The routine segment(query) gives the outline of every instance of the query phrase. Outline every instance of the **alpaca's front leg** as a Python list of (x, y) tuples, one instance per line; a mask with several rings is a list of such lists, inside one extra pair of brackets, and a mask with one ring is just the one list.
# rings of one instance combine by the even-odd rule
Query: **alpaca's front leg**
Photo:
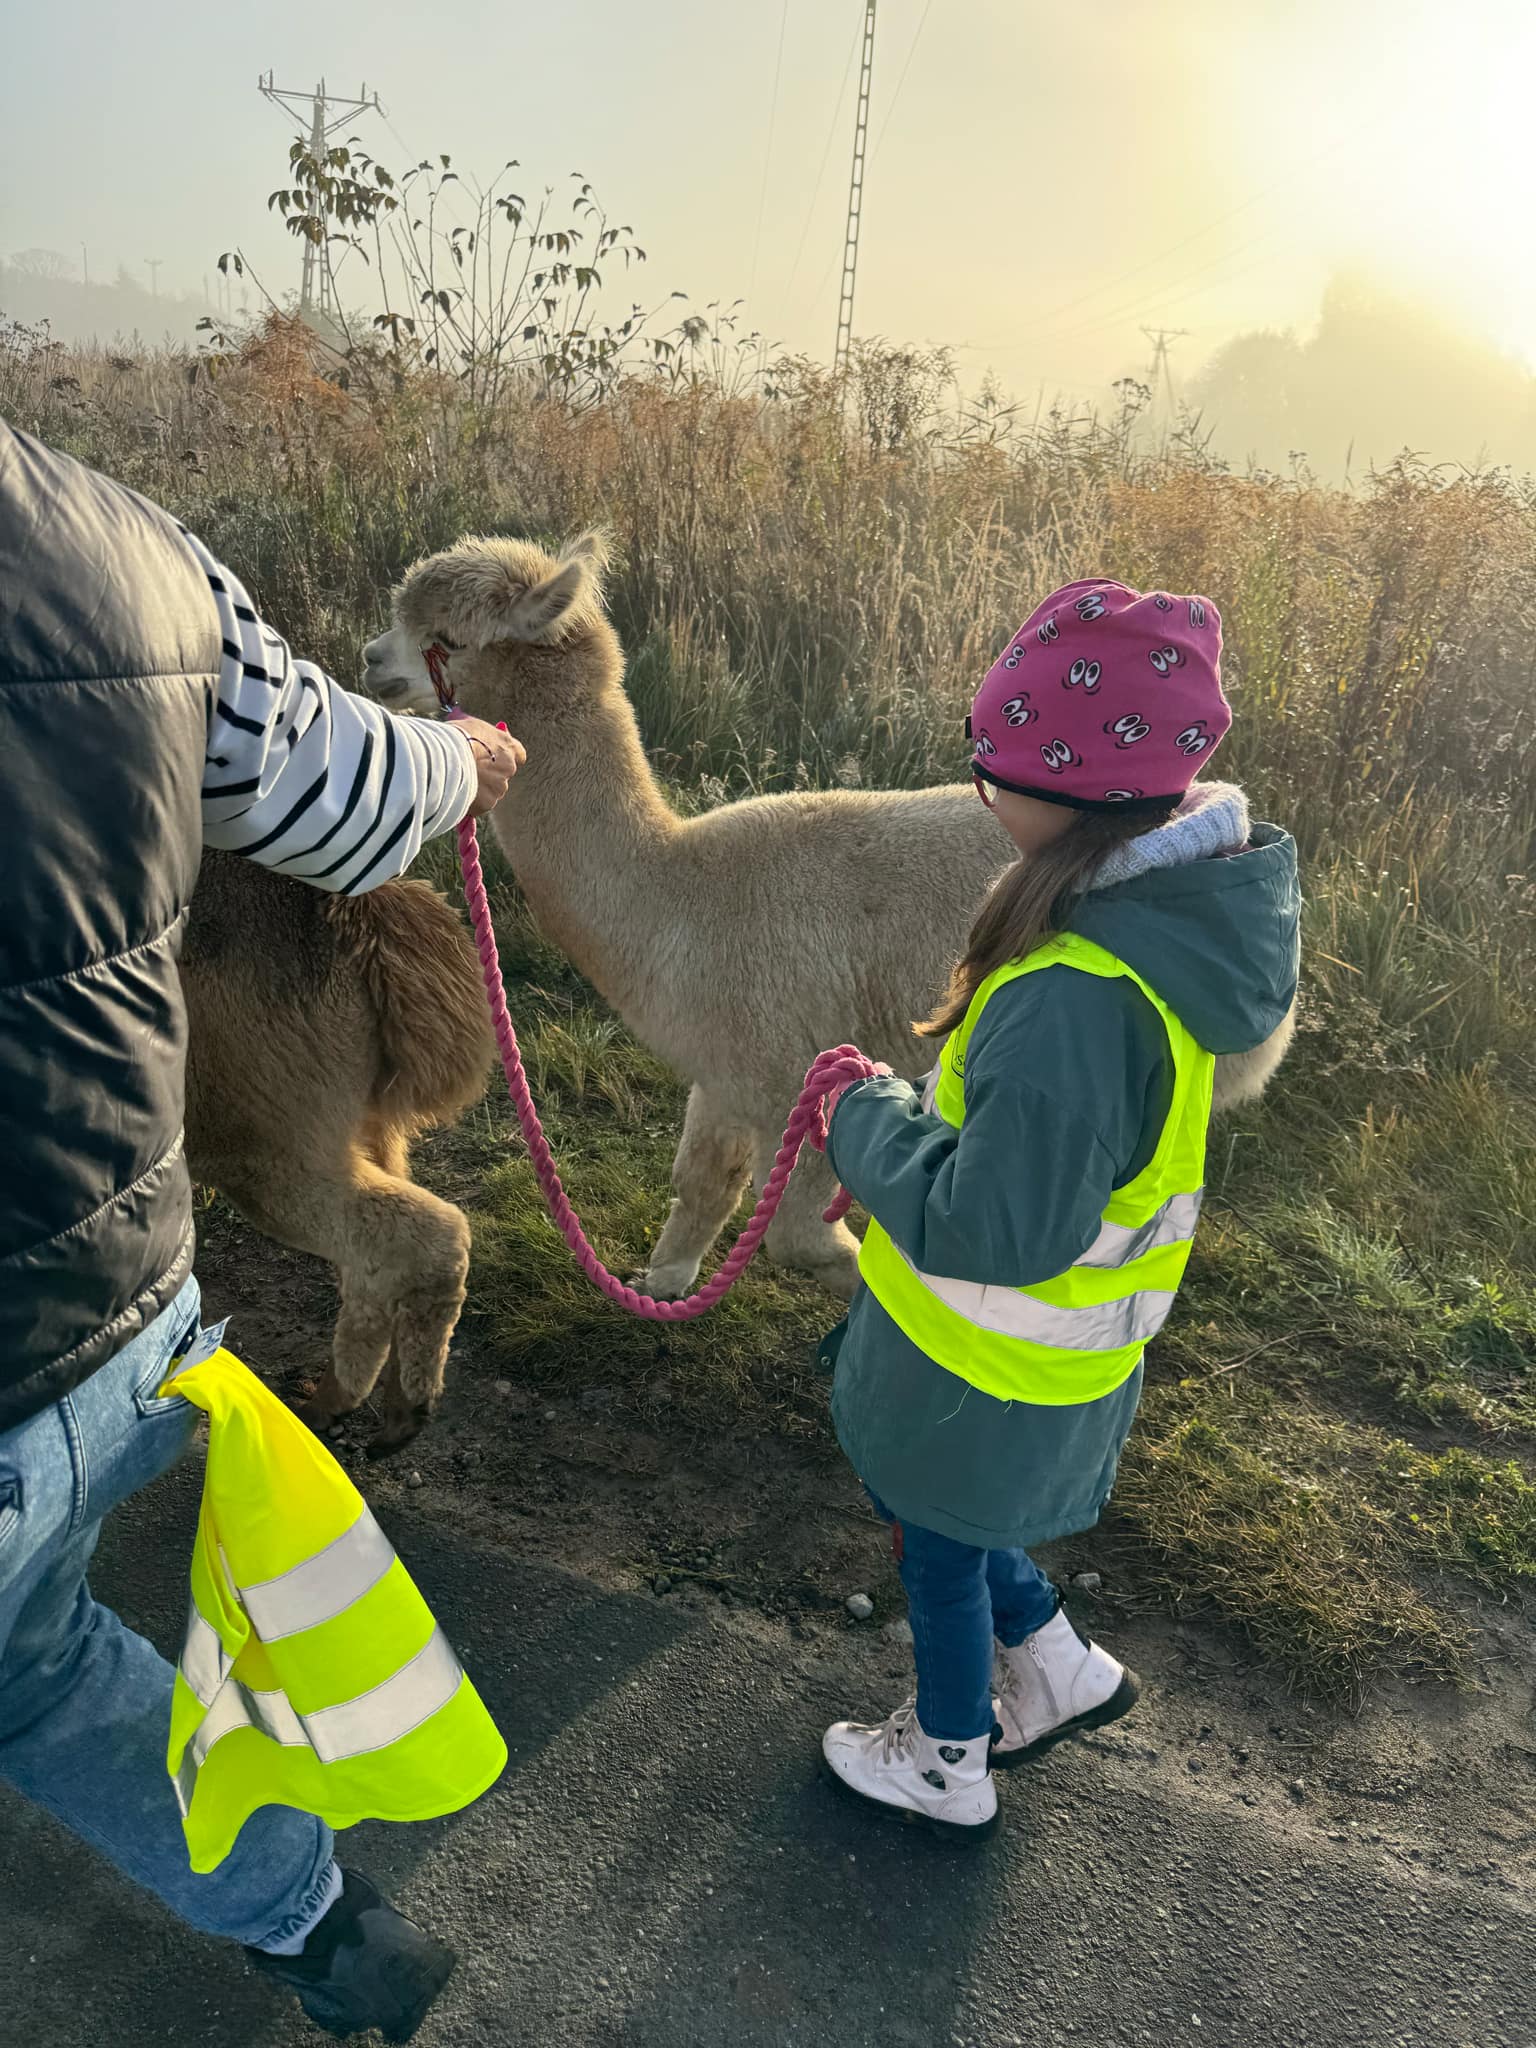
[(693, 1289), (702, 1261), (738, 1204), (747, 1176), (751, 1145), (747, 1130), (697, 1085), (690, 1092), (683, 1128), (671, 1175), (676, 1198), (640, 1286), (659, 1300), (685, 1296)]
[[(825, 1157), (807, 1146), (801, 1151), (777, 1215), (765, 1235), (764, 1250), (776, 1264), (808, 1273), (831, 1292), (849, 1301), (858, 1287), (858, 1241), (844, 1223), (827, 1224), (823, 1214), (837, 1193), (837, 1180)], [(753, 1181), (760, 1189), (770, 1169), (783, 1133), (765, 1130), (758, 1133), (754, 1145)]]

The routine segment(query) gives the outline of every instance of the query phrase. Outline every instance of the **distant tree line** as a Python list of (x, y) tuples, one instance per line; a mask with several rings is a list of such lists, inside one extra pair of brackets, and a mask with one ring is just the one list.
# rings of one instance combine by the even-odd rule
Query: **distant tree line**
[(110, 281), (84, 278), (81, 265), (57, 250), (30, 247), (0, 261), (0, 317), (35, 326), (46, 322), (55, 339), (72, 343), (136, 336), (150, 344), (195, 342), (198, 321), (213, 309), (201, 295), (155, 293), (146, 279), (119, 265)]
[(1216, 352), (1183, 394), (1213, 448), (1235, 466), (1255, 465), (1280, 473), (1302, 469), (1330, 481), (1367, 475), (1408, 448), (1434, 460), (1478, 468), (1503, 465), (1524, 473), (1536, 472), (1536, 380), (1521, 362), (1455, 327), (1423, 306), (1352, 279), (1339, 279), (1326, 292), (1314, 331), (1257, 331), (1240, 335)]

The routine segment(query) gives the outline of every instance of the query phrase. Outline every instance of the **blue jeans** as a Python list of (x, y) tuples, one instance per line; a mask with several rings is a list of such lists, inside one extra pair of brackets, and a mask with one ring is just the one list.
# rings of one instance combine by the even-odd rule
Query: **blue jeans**
[(329, 1901), (334, 1883), (331, 1832), (321, 1821), (285, 1807), (264, 1807), (245, 1825), (230, 1856), (210, 1875), (193, 1875), (166, 1763), (174, 1667), (91, 1596), (85, 1577), (105, 1514), (175, 1464), (194, 1434), (198, 1411), (184, 1400), (155, 1398), (171, 1360), (196, 1331), (200, 1296), (191, 1279), (170, 1308), (70, 1396), (0, 1436), (0, 1779), (46, 1810), (195, 1928), (263, 1948), (294, 1941)]
[(908, 1599), (918, 1683), (917, 1717), (925, 1733), (937, 1739), (968, 1743), (992, 1729), (994, 1639), (1012, 1648), (1051, 1620), (1060, 1602), (1056, 1588), (1024, 1550), (975, 1548), (910, 1522), (902, 1523), (871, 1493), (874, 1509), (893, 1529), (892, 1549)]

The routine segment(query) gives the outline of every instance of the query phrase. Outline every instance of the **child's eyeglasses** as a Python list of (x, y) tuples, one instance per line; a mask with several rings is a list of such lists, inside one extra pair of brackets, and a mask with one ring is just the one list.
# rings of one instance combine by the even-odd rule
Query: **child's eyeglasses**
[[(984, 777), (979, 771), (973, 767), (973, 779), (977, 792), (985, 806), (990, 810), (995, 808), (998, 785)], [(972, 718), (968, 713), (964, 721), (964, 736), (968, 743), (973, 739)]]

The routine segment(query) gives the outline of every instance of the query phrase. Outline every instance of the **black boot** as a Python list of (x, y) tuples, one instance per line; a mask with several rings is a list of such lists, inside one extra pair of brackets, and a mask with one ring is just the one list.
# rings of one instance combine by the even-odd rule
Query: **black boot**
[(344, 1870), (342, 1892), (309, 1935), (299, 1955), (275, 1955), (249, 1948), (246, 1952), (255, 1966), (295, 1993), (309, 2018), (338, 2039), (376, 2027), (390, 2044), (409, 2042), (455, 1968), (455, 1953), (394, 1909), (365, 1877)]

